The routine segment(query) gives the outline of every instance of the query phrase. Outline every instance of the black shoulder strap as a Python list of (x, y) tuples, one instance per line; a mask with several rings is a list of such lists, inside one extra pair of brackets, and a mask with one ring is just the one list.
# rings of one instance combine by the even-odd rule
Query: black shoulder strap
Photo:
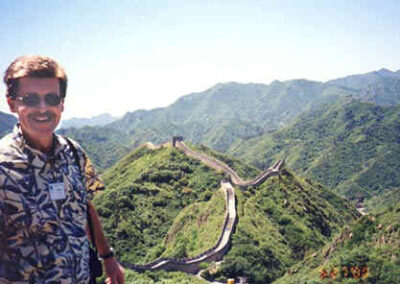
[[(94, 248), (97, 252), (94, 235), (91, 217), (90, 212), (89, 206), (87, 203), (87, 220), (89, 228), (90, 236)], [(71, 149), (73, 153), (75, 160), (80, 172), (82, 173), (81, 164), (80, 166), (80, 161), (77, 149), (76, 148), (68, 137), (64, 137)]]

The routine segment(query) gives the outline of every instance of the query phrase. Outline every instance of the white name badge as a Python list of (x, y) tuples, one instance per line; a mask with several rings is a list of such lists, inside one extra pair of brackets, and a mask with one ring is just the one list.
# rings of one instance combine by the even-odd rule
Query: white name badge
[(49, 189), (51, 200), (61, 200), (66, 198), (66, 194), (65, 190), (64, 183), (52, 183), (50, 184), (49, 185)]

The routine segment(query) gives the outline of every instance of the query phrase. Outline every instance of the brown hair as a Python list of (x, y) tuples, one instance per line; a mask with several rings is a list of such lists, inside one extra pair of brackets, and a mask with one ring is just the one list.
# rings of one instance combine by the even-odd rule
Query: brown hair
[(59, 82), (61, 98), (66, 96), (67, 82), (67, 76), (63, 68), (53, 59), (46, 56), (36, 55), (35, 56), (29, 55), (25, 55), (20, 57), (13, 61), (7, 69), (4, 76), (4, 82), (7, 87), (6, 96), (14, 99), (18, 90), (19, 79), (24, 77), (39, 78), (57, 78)]

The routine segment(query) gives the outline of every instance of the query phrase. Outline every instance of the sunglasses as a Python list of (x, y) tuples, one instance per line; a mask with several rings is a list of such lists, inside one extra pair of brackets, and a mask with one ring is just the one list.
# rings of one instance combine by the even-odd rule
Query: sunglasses
[[(42, 98), (36, 93), (30, 93), (25, 95), (16, 97), (17, 98), (14, 99), (19, 101), (24, 105), (30, 107), (34, 107), (41, 103)], [(43, 98), (43, 99), (48, 106), (52, 106), (54, 107), (59, 105), (62, 100), (61, 96), (58, 95), (53, 93), (47, 93)]]

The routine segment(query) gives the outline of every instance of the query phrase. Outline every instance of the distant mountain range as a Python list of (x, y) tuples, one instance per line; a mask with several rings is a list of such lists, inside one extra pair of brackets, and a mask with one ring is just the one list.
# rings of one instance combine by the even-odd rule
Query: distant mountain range
[[(383, 69), (382, 70), (361, 75), (356, 75), (329, 81), (324, 83), (305, 80), (294, 80), (282, 82), (275, 81), (268, 85), (260, 84), (245, 84), (233, 83), (219, 84), (203, 92), (190, 94), (182, 97), (168, 107), (149, 110), (139, 110), (125, 115), (107, 126), (125, 136), (128, 144), (120, 143), (123, 147), (133, 148), (147, 141), (157, 144), (168, 140), (174, 135), (182, 135), (187, 140), (208, 146), (220, 151), (227, 151), (232, 144), (258, 137), (269, 131), (273, 131), (291, 122), (293, 118), (307, 110), (313, 109), (326, 103), (333, 103), (342, 97), (351, 97), (381, 105), (395, 105), (400, 103), (400, 80), (399, 76), (400, 71), (394, 72)], [(88, 145), (92, 142), (83, 138), (86, 134), (74, 131), (74, 133), (83, 143)], [(115, 161), (122, 157), (115, 156)], [(69, 134), (67, 129), (63, 134)], [(85, 132), (90, 131), (86, 127)]]
[(103, 126), (112, 122), (113, 122), (119, 118), (112, 116), (108, 113), (104, 113), (90, 118), (73, 118), (61, 121), (60, 128), (68, 128), (72, 127), (79, 128), (86, 126)]
[(17, 119), (15, 116), (1, 112), (0, 113), (0, 137), (1, 137), (10, 132), (17, 121)]
[(400, 103), (400, 71), (392, 72), (388, 70), (382, 70), (375, 72), (342, 78), (324, 83), (305, 80), (294, 80), (282, 82), (275, 81), (268, 85), (260, 84), (245, 84), (233, 83), (219, 84), (201, 93), (195, 93), (182, 97), (168, 107), (146, 111), (142, 110), (129, 113), (109, 126), (127, 133), (132, 139), (133, 145), (138, 145), (145, 141), (160, 143), (174, 135), (182, 135), (188, 140), (209, 146), (217, 150), (226, 151), (232, 143), (259, 136), (267, 131), (274, 130), (288, 123), (295, 117), (304, 111), (317, 107), (325, 103), (332, 103), (342, 97), (350, 96), (366, 102), (370, 102), (380, 105), (395, 105)]

